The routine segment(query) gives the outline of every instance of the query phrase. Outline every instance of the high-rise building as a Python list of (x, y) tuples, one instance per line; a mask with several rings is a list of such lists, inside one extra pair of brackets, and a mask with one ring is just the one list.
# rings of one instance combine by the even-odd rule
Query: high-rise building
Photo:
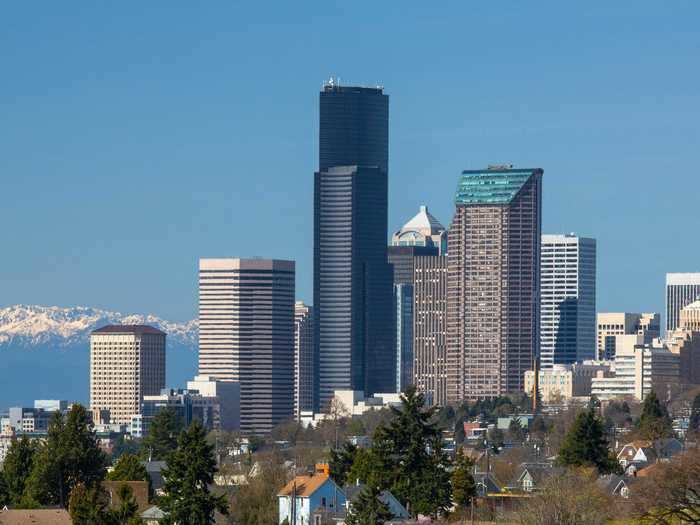
[(220, 381), (234, 381), (240, 383), (240, 427), (243, 432), (261, 434), (268, 432), (278, 423), (293, 416), (294, 400), (294, 315), (295, 261), (262, 259), (222, 258), (218, 259), (200, 259), (199, 268), (200, 301), (199, 318), (199, 374)]
[(166, 345), (166, 334), (160, 330), (147, 325), (109, 325), (92, 331), (90, 338), (90, 406), (96, 422), (108, 419), (110, 423), (129, 424), (134, 415), (140, 414), (143, 396), (157, 394), (165, 387)]
[(678, 328), (698, 332), (700, 332), (700, 301), (695, 301), (683, 307), (680, 312)]
[(680, 317), (680, 312), (682, 308), (700, 299), (700, 273), (666, 273), (666, 331), (669, 332), (676, 329), (679, 325)]
[(447, 346), (446, 342), (447, 322), (447, 257), (442, 255), (416, 256), (415, 262), (413, 328), (413, 381), (419, 390), (425, 393), (430, 404), (443, 406), (447, 403), (446, 360)]
[(295, 330), (294, 389), (295, 417), (300, 417), (301, 412), (313, 411), (314, 362), (313, 357), (313, 308), (300, 301), (296, 301), (295, 306)]
[(401, 392), (409, 385), (414, 383), (414, 335), (413, 330), (415, 259), (420, 256), (439, 256), (446, 248), (446, 230), (435, 217), (429, 213), (426, 206), (421, 206), (419, 212), (400, 229), (393, 234), (391, 244), (388, 248), (388, 259), (393, 268), (395, 336), (396, 360), (396, 392)]
[(387, 260), (388, 140), (388, 97), (381, 88), (364, 88), (338, 85), (332, 81), (325, 85), (320, 95), (319, 170), (315, 175), (314, 222), (314, 326), (315, 362), (317, 381), (315, 409), (325, 409), (336, 390), (361, 390), (369, 395), (376, 392), (392, 392), (395, 388), (395, 361), (392, 326), (392, 272)]
[(525, 371), (532, 368), (538, 352), (539, 340), (539, 302), (541, 219), (541, 184), (543, 169), (514, 169), (509, 166), (492, 166), (485, 170), (463, 171), (455, 198), (456, 209), (448, 236), (447, 398), (449, 402), (458, 403), (465, 399), (491, 398), (511, 392), (522, 391)]
[(597, 314), (597, 359), (602, 360), (611, 360), (615, 358), (617, 341), (616, 336), (621, 335), (643, 335), (643, 344), (651, 344), (654, 339), (660, 337), (660, 315), (656, 313), (628, 313), (624, 312), (614, 313), (601, 312)]
[(596, 239), (579, 237), (573, 234), (566, 235), (542, 235), (541, 255), (540, 348), (540, 368), (550, 368), (556, 364), (568, 364), (596, 358)]

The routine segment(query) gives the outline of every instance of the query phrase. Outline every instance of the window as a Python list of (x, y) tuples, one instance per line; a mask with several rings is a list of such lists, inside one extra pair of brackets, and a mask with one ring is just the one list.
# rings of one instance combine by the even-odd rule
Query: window
[(321, 501), (321, 505), (324, 507), (326, 507), (326, 498), (324, 497), (322, 497)]

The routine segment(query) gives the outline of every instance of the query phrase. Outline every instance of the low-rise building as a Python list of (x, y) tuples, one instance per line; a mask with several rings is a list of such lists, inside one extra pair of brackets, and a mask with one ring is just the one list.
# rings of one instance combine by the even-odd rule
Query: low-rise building
[(602, 312), (597, 314), (597, 359), (602, 360), (612, 360), (616, 352), (616, 335), (641, 335), (646, 343), (650, 343), (656, 338), (660, 337), (660, 315), (656, 313), (628, 313), (624, 312), (608, 313)]
[[(541, 402), (547, 404), (565, 403), (575, 397), (587, 397), (591, 395), (591, 385), (592, 379), (602, 372), (602, 377), (610, 377), (611, 362), (597, 361), (584, 361), (586, 362), (567, 365), (554, 365), (548, 369), (539, 369), (538, 374), (538, 389)], [(533, 370), (527, 370), (525, 374), (525, 392), (533, 392), (535, 374)]]

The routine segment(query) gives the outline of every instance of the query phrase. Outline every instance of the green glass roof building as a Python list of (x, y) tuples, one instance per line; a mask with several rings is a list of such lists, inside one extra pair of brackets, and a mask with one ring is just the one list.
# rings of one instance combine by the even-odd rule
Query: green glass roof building
[(464, 170), (460, 179), (455, 198), (455, 205), (502, 204), (510, 203), (531, 177), (537, 174), (542, 175), (542, 169), (512, 169), (504, 167), (495, 167), (484, 170)]

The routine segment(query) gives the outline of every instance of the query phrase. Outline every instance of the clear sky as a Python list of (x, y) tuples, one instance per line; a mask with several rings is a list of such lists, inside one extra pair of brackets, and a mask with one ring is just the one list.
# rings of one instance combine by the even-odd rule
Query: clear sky
[(543, 230), (547, 233), (575, 232), (598, 239), (598, 310), (662, 310), (665, 271), (700, 271), (700, 131), (700, 3), (696, 1), (460, 2), (359, 1), (347, 2), (12, 2), (0, 8), (0, 306), (18, 303), (97, 306), (129, 312), (151, 312), (176, 321), (196, 317), (198, 257), (256, 255), (297, 260), (297, 297), (312, 301), (312, 174), (317, 167), (318, 93), (323, 81), (333, 74), (346, 84), (383, 85), (390, 96), (390, 229), (397, 229), (425, 203), (446, 226), (450, 222), (459, 171), (498, 162), (544, 169)]

